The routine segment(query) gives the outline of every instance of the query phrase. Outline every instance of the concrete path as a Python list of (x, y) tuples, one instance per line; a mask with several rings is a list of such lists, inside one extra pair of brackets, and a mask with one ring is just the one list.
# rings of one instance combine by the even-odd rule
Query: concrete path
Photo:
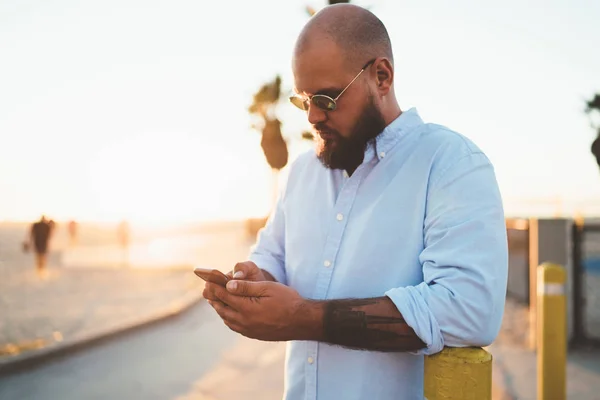
[(259, 400), (281, 400), (283, 392), (284, 360), (285, 356), (285, 343), (281, 342), (274, 343), (256, 341), (239, 336), (235, 341), (235, 345), (224, 352), (212, 370), (198, 379), (193, 388), (186, 394), (177, 398), (177, 400), (234, 400), (238, 399)]
[(20, 373), (0, 377), (0, 400), (30, 400), (131, 399), (174, 399), (194, 392), (195, 385), (203, 376), (213, 374), (222, 354), (235, 345), (239, 337), (229, 330), (207, 304), (200, 303), (185, 313), (164, 323), (158, 324), (130, 334), (123, 335), (69, 356), (56, 359)]
[(41, 279), (30, 272), (21, 279), (1, 283), (0, 308), (0, 371), (7, 365), (39, 353), (45, 353), (54, 349), (105, 335), (176, 312), (187, 305), (199, 300), (203, 284), (192, 272), (191, 268), (151, 270), (132, 269), (114, 270), (74, 270), (53, 268), (45, 279)]

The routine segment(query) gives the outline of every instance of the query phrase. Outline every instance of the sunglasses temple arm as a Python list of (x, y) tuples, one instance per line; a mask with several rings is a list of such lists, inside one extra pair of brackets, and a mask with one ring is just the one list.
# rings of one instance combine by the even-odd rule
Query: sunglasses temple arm
[(362, 73), (365, 69), (363, 68), (354, 78), (342, 91), (334, 100), (337, 101), (341, 96), (352, 84)]

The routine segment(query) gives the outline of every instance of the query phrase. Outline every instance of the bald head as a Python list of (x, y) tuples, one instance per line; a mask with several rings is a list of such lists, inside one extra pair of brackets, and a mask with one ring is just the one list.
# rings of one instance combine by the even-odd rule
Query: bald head
[[(314, 15), (304, 27), (297, 40), (292, 63), (294, 78), (295, 104), (302, 104), (309, 122), (316, 132), (317, 156), (327, 168), (344, 168), (350, 173), (362, 162), (367, 144), (383, 131), (385, 127), (400, 115), (401, 111), (394, 93), (394, 72), (390, 40), (386, 29), (381, 21), (368, 10), (348, 4), (340, 4), (327, 7)], [(326, 100), (326, 106), (319, 105)]]
[(296, 57), (305, 52), (324, 45), (328, 41), (334, 43), (339, 49), (349, 67), (356, 68), (362, 66), (365, 62), (378, 57), (386, 57), (393, 63), (393, 57), (390, 39), (387, 31), (381, 20), (368, 10), (351, 4), (339, 4), (326, 7), (314, 15), (304, 27), (297, 40), (294, 53)]

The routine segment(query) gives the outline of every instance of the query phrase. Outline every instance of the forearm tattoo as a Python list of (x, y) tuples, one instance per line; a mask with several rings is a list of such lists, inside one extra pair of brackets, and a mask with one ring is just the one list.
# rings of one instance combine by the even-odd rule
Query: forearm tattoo
[(423, 343), (395, 308), (393, 314), (383, 302), (390, 300), (384, 297), (380, 298), (337, 300), (333, 300), (325, 302), (325, 309), (323, 325), (325, 338), (327, 342), (350, 348), (388, 352), (395, 352), (416, 350), (424, 347)]

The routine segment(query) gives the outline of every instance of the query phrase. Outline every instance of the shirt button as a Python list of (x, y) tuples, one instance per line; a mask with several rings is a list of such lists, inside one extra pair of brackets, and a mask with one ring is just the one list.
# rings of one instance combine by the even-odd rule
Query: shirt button
[(386, 152), (380, 152), (380, 157), (383, 158), (384, 158), (386, 154), (384, 153)]
[(331, 266), (331, 262), (329, 260), (325, 260), (323, 264), (325, 267), (329, 267)]
[(309, 364), (313, 364), (314, 360), (312, 357), (308, 357), (307, 361), (308, 361)]
[(343, 219), (343, 215), (340, 213), (338, 213), (336, 217), (338, 221), (342, 221)]

